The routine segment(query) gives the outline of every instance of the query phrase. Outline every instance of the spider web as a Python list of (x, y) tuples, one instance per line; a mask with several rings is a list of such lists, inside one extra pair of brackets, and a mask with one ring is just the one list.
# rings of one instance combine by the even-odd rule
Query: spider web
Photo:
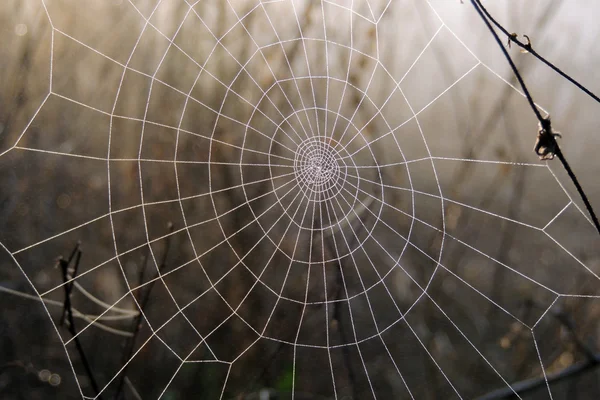
[[(599, 297), (598, 266), (593, 257), (593, 227), (551, 164), (538, 162), (530, 149), (536, 122), (528, 116), (514, 126), (483, 118), (505, 92), (506, 115), (524, 114), (525, 102), (516, 88), (470, 50), (430, 3), (402, 0), (386, 2), (200, 1), (114, 2), (110, 26), (102, 28), (92, 3), (72, 11), (83, 20), (73, 24), (57, 2), (41, 0), (39, 17), (49, 75), (48, 86), (24, 128), (0, 155), (0, 161), (23, 183), (17, 196), (24, 205), (8, 212), (7, 227), (26, 226), (18, 235), (2, 234), (0, 245), (29, 282), (30, 290), (1, 285), (2, 293), (40, 300), (66, 353), (81, 398), (111, 397), (122, 390), (127, 398), (177, 398), (191, 394), (209, 398), (268, 398), (274, 392), (293, 398), (422, 398), (433, 392), (440, 398), (472, 398), (527, 378), (543, 377), (543, 398), (553, 397), (548, 375), (585, 358), (560, 331), (561, 310), (593, 306)], [(84, 249), (77, 277), (63, 282), (50, 263), (57, 253), (67, 254), (78, 240)], [(76, 287), (72, 302), (79, 329), (74, 338), (60, 323), (65, 284)], [(77, 352), (75, 337), (83, 343), (101, 392), (94, 393)], [(57, 200), (35, 213), (36, 198), (46, 196)], [(122, 345), (135, 338), (130, 356)], [(63, 119), (56, 128), (46, 128), (54, 118)], [(141, 315), (139, 332), (130, 323)], [(84, 123), (69, 124), (69, 118), (76, 115)]]

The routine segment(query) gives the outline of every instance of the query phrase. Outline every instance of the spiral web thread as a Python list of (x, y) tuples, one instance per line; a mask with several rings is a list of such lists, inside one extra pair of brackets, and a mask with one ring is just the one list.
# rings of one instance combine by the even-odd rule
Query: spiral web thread
[[(49, 91), (19, 138), (0, 158), (15, 153), (34, 153), (40, 157), (91, 162), (95, 169), (106, 172), (107, 211), (36, 241), (20, 245), (2, 244), (36, 292), (30, 297), (42, 302), (68, 355), (82, 398), (95, 398), (73, 359), (74, 340), (57, 327), (54, 306), (63, 306), (58, 295), (66, 283), (33, 281), (38, 266), (26, 264), (48, 245), (61, 246), (101, 222), (109, 223), (114, 255), (82, 270), (73, 282), (78, 290), (105, 310), (97, 315), (75, 314), (82, 319), (78, 338), (92, 333), (131, 337), (131, 333), (110, 323), (142, 314), (149, 331), (128, 360), (100, 379), (102, 396), (113, 392), (126, 368), (131, 371), (137, 358), (156, 341), (170, 352), (174, 367), (160, 383), (142, 382), (136, 387), (159, 386), (158, 397), (166, 398), (185, 368), (202, 362), (220, 376), (220, 398), (232, 396), (237, 367), (264, 341), (291, 358), (291, 398), (311, 390), (332, 398), (383, 398), (379, 364), (391, 375), (398, 398), (419, 398), (428, 379), (412, 372), (397, 341), (407, 341), (434, 371), (441, 393), (460, 398), (473, 396), (465, 382), (455, 376), (454, 367), (426, 345), (419, 316), (426, 304), (446, 325), (451, 342), (460, 342), (458, 357), (469, 352), (494, 378), (490, 388), (507, 386), (516, 380), (485, 343), (481, 343), (449, 306), (430, 292), (436, 280), (445, 280), (451, 293), (465, 293), (494, 309), (500, 322), (525, 338), (538, 364), (533, 373), (547, 377), (547, 350), (539, 343), (538, 328), (549, 321), (552, 308), (570, 298), (598, 299), (598, 273), (553, 228), (571, 218), (592, 226), (552, 169), (551, 164), (444, 156), (435, 133), (423, 127), (423, 121), (437, 117), (433, 109), (470, 78), (478, 74), (515, 88), (478, 58), (444, 22), (430, 2), (425, 8), (435, 27), (401, 75), (386, 68), (379, 45), (379, 28), (396, 5), (412, 6), (416, 2), (399, 0), (386, 3), (317, 1), (309, 10), (323, 25), (318, 37), (304, 36), (302, 21), (308, 17), (306, 3), (283, 0), (248, 3), (244, 9), (227, 0), (226, 12), (236, 21), (224, 31), (211, 26), (212, 14), (203, 15), (197, 3), (187, 1), (175, 30), (163, 33), (155, 17), (169, 1), (158, 1), (152, 9), (142, 10), (132, 1), (124, 4), (139, 15), (142, 26), (127, 59), (118, 60), (57, 26), (46, 1), (41, 1), (51, 28)], [(444, 183), (445, 171), (464, 165), (526, 171), (563, 203), (555, 207), (541, 207), (543, 217), (511, 216), (456, 199)], [(74, 149), (28, 147), (28, 132), (51, 102), (76, 105), (86, 112), (106, 117), (108, 148), (105, 157)], [(545, 250), (592, 283), (585, 289), (525, 267), (537, 257), (525, 252), (520, 261), (493, 253), (474, 239), (462, 239), (451, 210), (479, 216), (493, 234), (506, 225), (514, 226), (534, 243), (544, 242)], [(122, 72), (110, 108), (71, 96), (55, 67), (57, 41), (79, 45), (83, 54), (98, 56)], [(410, 79), (433, 46), (449, 44), (461, 49), (461, 73), (430, 97), (411, 94)], [(480, 284), (465, 270), (458, 270), (444, 258), (458, 247), (478, 261), (478, 269), (493, 265), (512, 276), (505, 289)], [(126, 289), (110, 304), (95, 297), (84, 279), (117, 266)], [(144, 110), (137, 116), (119, 114), (119, 101), (132, 74), (149, 79)], [(134, 165), (139, 183), (139, 201), (129, 206), (117, 205), (118, 169), (120, 164)], [(134, 60), (149, 30), (167, 42), (154, 71), (138, 70)], [(169, 302), (170, 317), (159, 321), (148, 315), (135, 294), (155, 283), (162, 288), (162, 301)], [(197, 71), (185, 89), (160, 77), (164, 67), (175, 52)], [(121, 158), (114, 144), (123, 133), (115, 127), (124, 120), (141, 126), (137, 156)], [(518, 283), (531, 289), (539, 309), (528, 315), (501, 300), (503, 291), (516, 290)], [(212, 35), (213, 47), (203, 61), (183, 45), (191, 22), (204, 28), (198, 35)], [(161, 271), (160, 246), (176, 236), (193, 255)], [(141, 283), (134, 278), (125, 257), (146, 248), (156, 277)], [(123, 238), (119, 216), (141, 212), (142, 242), (133, 246)], [(158, 91), (184, 99), (174, 106), (175, 123), (165, 122), (152, 110)], [(162, 195), (148, 194), (153, 183), (146, 170), (169, 168), (175, 191), (167, 188)], [(243, 326), (244, 337), (228, 337), (231, 352), (215, 349), (222, 328), (235, 320)], [(162, 158), (148, 158), (145, 145), (157, 139), (150, 132), (154, 129), (170, 133), (158, 142), (175, 150)], [(173, 231), (158, 233), (150, 217), (156, 208), (174, 213)], [(219, 80), (211, 63), (218, 57), (236, 63), (237, 73), (227, 83)], [(229, 48), (231, 31), (243, 36), (251, 53), (239, 61)], [(258, 14), (275, 37), (270, 43), (253, 33), (246, 22)], [(228, 277), (239, 275), (247, 285), (236, 301), (223, 289)], [(194, 321), (195, 313), (211, 313), (215, 303), (222, 315), (210, 329)], [(211, 122), (209, 131), (195, 131), (188, 119), (200, 110)], [(297, 24), (297, 37), (285, 37), (277, 20), (284, 14)], [(372, 53), (354, 47), (365, 39), (355, 35), (356, 24), (371, 33)], [(225, 90), (218, 109), (202, 102), (203, 92)], [(361, 60), (373, 69), (361, 78), (352, 78), (352, 59)], [(183, 275), (190, 283), (193, 295), (183, 296), (170, 277)], [(347, 65), (337, 77), (333, 50), (347, 54)], [(258, 291), (268, 306), (253, 314), (248, 304)], [(274, 69), (269, 54), (279, 50), (284, 71)], [(294, 45), (304, 64), (298, 67), (287, 57)], [(381, 101), (368, 95), (376, 87), (387, 93)], [(309, 385), (310, 372), (329, 385)], [(411, 155), (414, 143), (419, 143), (422, 156)], [(323, 49), (324, 57), (310, 57), (315, 48)], [(346, 42), (333, 41), (344, 30)], [(235, 87), (243, 79), (249, 89)], [(346, 113), (348, 99), (357, 98)], [(2, 291), (28, 297), (1, 286)], [(547, 396), (552, 397), (551, 385), (546, 385)], [(189, 153), (195, 142), (200, 151)]]

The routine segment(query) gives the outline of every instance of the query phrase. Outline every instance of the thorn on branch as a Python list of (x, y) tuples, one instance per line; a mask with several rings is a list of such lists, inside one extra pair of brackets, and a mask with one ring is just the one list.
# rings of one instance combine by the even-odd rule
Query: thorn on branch
[(511, 45), (512, 41), (516, 41), (518, 36), (518, 34), (513, 32), (508, 36), (507, 45), (508, 48), (511, 48)]
[(556, 154), (558, 145), (555, 138), (560, 138), (563, 136), (558, 132), (553, 132), (551, 125), (550, 116), (548, 116), (538, 123), (538, 132), (534, 148), (534, 152), (539, 156), (540, 160), (553, 160)]
[(528, 35), (523, 35), (523, 36), (526, 40), (525, 44), (518, 40), (518, 34), (515, 32), (508, 34), (507, 42), (507, 46), (510, 50), (512, 42), (514, 42), (518, 44), (521, 48), (520, 52), (525, 54), (528, 53), (532, 50), (532, 44), (530, 39)]
[[(487, 26), (491, 29), (491, 23), (495, 26), (504, 34), (508, 36), (508, 39), (512, 41), (529, 52), (535, 57), (561, 76), (566, 79), (597, 102), (600, 103), (600, 97), (599, 97), (573, 78), (565, 73), (559, 68), (532, 49), (531, 42), (527, 36), (525, 36), (529, 43), (522, 43), (497, 21), (487, 10), (482, 4), (480, 0), (470, 0), (486, 24), (490, 24)], [(494, 36), (496, 36), (495, 32), (491, 31)]]
[(528, 41), (524, 44), (523, 45), (523, 49), (521, 49), (521, 53), (523, 53), (525, 54), (530, 52), (532, 48), (531, 40), (530, 40), (529, 36), (525, 35), (522, 36)]

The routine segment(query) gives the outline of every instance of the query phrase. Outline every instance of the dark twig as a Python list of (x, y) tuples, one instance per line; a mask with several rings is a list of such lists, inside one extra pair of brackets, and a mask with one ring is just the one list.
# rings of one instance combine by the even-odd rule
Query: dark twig
[[(586, 360), (573, 365), (555, 373), (547, 375), (547, 379), (548, 385), (573, 378), (590, 370), (600, 366), (600, 353), (597, 353), (579, 338), (576, 332), (575, 326), (568, 314), (561, 310), (550, 310), (549, 312), (568, 332), (576, 347), (586, 356)], [(546, 379), (543, 377), (537, 377), (515, 383), (507, 387), (490, 392), (478, 398), (477, 400), (491, 400), (508, 399), (513, 398), (515, 392), (521, 395), (526, 394), (546, 386)], [(525, 305), (527, 309), (535, 308), (545, 309), (545, 307), (536, 303), (530, 298)]]
[[(62, 326), (65, 322), (68, 312), (68, 306), (70, 306), (70, 298), (74, 281), (75, 280), (68, 282), (68, 277), (67, 273), (63, 271), (63, 279), (65, 290), (69, 297), (69, 301), (68, 302), (65, 300), (63, 308), (63, 312), (59, 324)], [(61, 266), (61, 270), (64, 270), (63, 263), (66, 263), (66, 267), (68, 267), (78, 252), (80, 246), (80, 242), (78, 242), (69, 257), (66, 261), (61, 256), (58, 261), (59, 265)]]
[[(142, 325), (142, 319), (144, 315), (144, 311), (150, 298), (151, 292), (157, 279), (160, 275), (166, 264), (167, 257), (171, 246), (171, 233), (175, 230), (173, 225), (170, 221), (168, 225), (169, 234), (166, 239), (165, 244), (165, 248), (159, 265), (157, 269), (156, 278), (150, 282), (145, 290), (139, 288), (138, 304), (140, 311), (134, 322), (132, 336), (126, 345), (127, 349), (123, 354), (122, 363), (124, 366), (115, 396), (117, 400), (123, 397), (123, 389), (127, 375), (127, 371), (129, 364), (126, 364), (133, 354), (135, 349), (136, 340), (141, 329)], [(144, 257), (139, 277), (139, 285), (142, 285), (146, 270), (151, 249), (149, 248)]]
[(505, 56), (522, 88), (526, 98), (528, 101), (537, 118), (543, 125), (545, 128), (545, 123), (543, 118), (530, 93), (522, 77), (512, 59), (505, 48), (502, 42), (493, 28), (484, 11), (483, 12), (483, 7), (480, 2), (480, 0), (470, 0), (478, 13), (494, 37)]
[[(340, 306), (342, 302), (340, 299), (341, 298), (343, 283), (343, 276), (341, 259), (338, 259), (336, 263), (337, 270), (336, 271), (336, 288), (333, 306), (333, 311), (332, 315), (333, 319), (336, 323), (340, 336), (341, 342), (344, 344), (349, 343), (344, 329)], [(352, 366), (350, 356), (349, 346), (342, 346), (342, 351), (348, 375), (350, 386), (352, 393), (352, 398), (356, 398), (356, 378)]]
[[(490, 19), (496, 26), (500, 26), (490, 15), (481, 4), (480, 0), (471, 0), (472, 4), (490, 31), (505, 56), (522, 88), (525, 95), (532, 109), (540, 123), (541, 128), (540, 133), (547, 136), (544, 139), (546, 143), (549, 143), (555, 155), (558, 157), (570, 178), (576, 187), (578, 192), (584, 203), (586, 208), (592, 219), (594, 225), (600, 235), (600, 223), (583, 189), (559, 147), (552, 130), (550, 118), (542, 116), (531, 95), (521, 75), (505, 47), (490, 22)], [(511, 40), (515, 40), (514, 35), (509, 34), (504, 28), (499, 28), (511, 38)], [(531, 45), (525, 48), (530, 51)]]
[(523, 35), (527, 40), (526, 44), (518, 39), (518, 35), (514, 33), (510, 33), (498, 22), (493, 17), (481, 3), (477, 0), (478, 6), (487, 18), (494, 25), (508, 37), (509, 43), (513, 42), (527, 52), (531, 54), (546, 65), (573, 84), (579, 89), (595, 100), (596, 102), (600, 103), (600, 98), (569, 75), (564, 72), (533, 49), (531, 42), (527, 36)]
[[(334, 236), (329, 240), (324, 240), (323, 243), (327, 249), (329, 254), (338, 256), (336, 262), (335, 292), (333, 300), (332, 325), (334, 322), (339, 333), (342, 344), (349, 343), (345, 330), (341, 313), (342, 295), (342, 291), (346, 284), (344, 280), (342, 258), (340, 258), (337, 249)], [(352, 366), (349, 346), (342, 346), (342, 352), (347, 371), (349, 384), (352, 394), (352, 398), (357, 398), (356, 389), (356, 377)], [(354, 234), (347, 244), (348, 248), (352, 248), (358, 239), (357, 235), (352, 227), (352, 221), (349, 221), (350, 228)], [(357, 218), (363, 226), (367, 221), (370, 216), (370, 214), (365, 217), (365, 221), (360, 221), (359, 216)], [(349, 297), (346, 289), (346, 299)]]
[[(509, 399), (514, 398), (516, 392), (521, 396), (546, 386), (546, 379), (542, 377), (538, 378), (533, 378), (513, 384), (509, 387), (496, 390), (478, 398), (477, 400), (490, 400)], [(573, 365), (553, 374), (548, 374), (547, 379), (548, 385), (557, 383), (574, 377), (596, 368), (600, 365), (600, 353), (593, 358)]]
[[(78, 337), (72, 310), (71, 295), (74, 283), (80, 263), (82, 254), (79, 243), (77, 243), (68, 260), (64, 260), (61, 256), (58, 261), (62, 273), (65, 293), (64, 308), (63, 316), (61, 318), (61, 326), (66, 319), (68, 330), (72, 337), (84, 368), (90, 380), (92, 387), (96, 394), (98, 399), (101, 400), (100, 391), (92, 370)], [(74, 266), (70, 268), (71, 262), (75, 259)]]
[(589, 200), (585, 194), (582, 187), (576, 177), (570, 166), (567, 162), (561, 150), (557, 145), (555, 154), (559, 159), (563, 165), (567, 173), (573, 182), (584, 203), (587, 210), (591, 217), (595, 227), (600, 234), (600, 223), (593, 209)]

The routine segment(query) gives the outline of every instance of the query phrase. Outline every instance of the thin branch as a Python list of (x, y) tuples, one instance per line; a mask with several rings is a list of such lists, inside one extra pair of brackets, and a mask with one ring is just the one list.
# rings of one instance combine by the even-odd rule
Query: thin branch
[[(100, 391), (92, 370), (79, 339), (75, 325), (71, 301), (71, 295), (73, 287), (73, 280), (76, 278), (81, 259), (82, 253), (78, 242), (68, 260), (64, 260), (61, 256), (57, 262), (61, 268), (63, 278), (65, 294), (65, 298), (63, 311), (63, 315), (61, 319), (61, 325), (67, 320), (67, 329), (71, 334), (82, 363), (91, 383), (91, 385), (96, 394), (98, 399), (101, 400)], [(75, 257), (75, 262), (73, 268), (68, 268)]]
[(555, 153), (563, 165), (567, 173), (573, 182), (584, 203), (586, 208), (592, 219), (594, 225), (596, 229), (600, 235), (600, 223), (582, 187), (576, 177), (570, 166), (567, 162), (561, 150), (557, 144)]
[(61, 268), (63, 275), (64, 286), (65, 292), (68, 298), (68, 304), (66, 298), (63, 304), (63, 310), (61, 318), (59, 324), (62, 326), (64, 323), (67, 316), (68, 309), (71, 305), (70, 304), (70, 300), (72, 289), (72, 282), (68, 281), (68, 268), (78, 251), (81, 243), (77, 242), (73, 250), (68, 259), (65, 261), (62, 256), (59, 257), (58, 264)]
[[(331, 323), (336, 322), (341, 341), (344, 344), (349, 343), (348, 339), (346, 335), (341, 312), (341, 306), (342, 302), (340, 301), (342, 293), (343, 282), (342, 269), (343, 267), (340, 258), (336, 262), (336, 282), (335, 280), (336, 287), (333, 305), (332, 319)], [(350, 386), (352, 394), (352, 398), (356, 398), (356, 380), (350, 357), (349, 346), (342, 346), (342, 352), (347, 371)]]
[[(522, 396), (523, 395), (529, 393), (546, 386), (546, 379), (540, 377), (530, 379), (513, 384), (508, 387), (496, 390), (477, 398), (477, 400), (488, 400), (511, 399), (515, 397), (515, 392)], [(557, 383), (574, 377), (582, 374), (600, 366), (600, 352), (594, 356), (594, 357), (573, 365), (553, 374), (548, 374), (547, 379), (548, 385)]]
[[(494, 21), (482, 5), (480, 0), (471, 0), (472, 4), (486, 25), (504, 54), (522, 88), (525, 95), (532, 109), (540, 123), (541, 130), (540, 133), (545, 135), (546, 143), (550, 143), (554, 153), (558, 157), (570, 178), (576, 187), (578, 192), (584, 203), (586, 208), (592, 219), (594, 226), (600, 235), (600, 223), (583, 189), (559, 147), (552, 130), (550, 118), (542, 116), (531, 95), (521, 75), (505, 47), (490, 22), (490, 20)], [(500, 28), (504, 32), (508, 33), (504, 28)], [(493, 23), (499, 26), (498, 22)], [(509, 34), (511, 38), (515, 37)]]
[(500, 30), (508, 37), (509, 43), (511, 42), (516, 44), (524, 50), (531, 54), (546, 65), (573, 84), (579, 89), (595, 100), (596, 102), (600, 103), (600, 98), (573, 78), (564, 72), (559, 68), (534, 50), (529, 39), (526, 44), (519, 40), (517, 35), (513, 33), (509, 33), (500, 23), (495, 20), (483, 5), (477, 0), (478, 5), (486, 17)]
[[(329, 254), (338, 256), (336, 262), (336, 270), (335, 287), (334, 291), (332, 319), (329, 323), (335, 326), (339, 333), (341, 342), (344, 344), (349, 343), (345, 330), (341, 311), (342, 297), (342, 292), (346, 285), (344, 280), (342, 259), (339, 255), (335, 243), (335, 238), (331, 237), (331, 240), (324, 240), (323, 242)], [(342, 346), (342, 352), (347, 371), (348, 379), (352, 394), (351, 398), (357, 398), (356, 391), (356, 376), (352, 366), (351, 357), (349, 346)], [(359, 219), (372, 202), (372, 197), (367, 202), (354, 210), (354, 216), (346, 222), (350, 228), (354, 232), (353, 224), (356, 219), (364, 226), (371, 214), (368, 214), (364, 217), (365, 221)], [(349, 249), (355, 245), (358, 238), (355, 233), (347, 244)], [(340, 225), (339, 232), (345, 227)], [(332, 232), (329, 236), (334, 236), (333, 227)], [(348, 294), (346, 291), (346, 299)]]
[[(115, 395), (115, 399), (120, 399), (124, 395), (123, 388), (126, 382), (127, 377), (128, 361), (132, 356), (135, 349), (136, 340), (141, 329), (142, 325), (142, 319), (144, 316), (144, 311), (149, 301), (151, 292), (157, 280), (153, 279), (147, 286), (147, 289), (142, 293), (142, 289), (140, 289), (138, 302), (139, 302), (140, 311), (134, 321), (132, 337), (129, 341), (127, 350), (123, 354), (122, 363), (124, 367), (121, 373), (121, 378)], [(169, 233), (166, 239), (164, 252), (160, 263), (158, 266), (156, 276), (159, 277), (166, 264), (167, 257), (171, 246), (171, 233), (175, 230), (173, 225), (170, 221), (168, 227)], [(151, 249), (149, 248), (144, 258), (139, 277), (139, 284), (142, 285)]]
[[(544, 118), (536, 105), (521, 75), (493, 27), (492, 23), (506, 35), (509, 39), (535, 56), (596, 100), (600, 103), (600, 99), (546, 60), (533, 50), (528, 37), (528, 43), (521, 43), (515, 34), (511, 34), (496, 21), (483, 6), (479, 0), (471, 0), (472, 4), (486, 25), (504, 54), (522, 88), (526, 98), (540, 123), (540, 134), (546, 135), (545, 140), (551, 144), (553, 152), (559, 159), (574, 184), (586, 207), (598, 232), (600, 233), (600, 223), (583, 189), (555, 140), (549, 117)], [(479, 398), (479, 400), (505, 399), (512, 398), (515, 392), (521, 395), (531, 392), (547, 385), (571, 378), (597, 367), (600, 363), (600, 354), (595, 354), (585, 346), (581, 348), (582, 344), (575, 334), (571, 325), (567, 324), (567, 328), (578, 346), (587, 356), (587, 360), (567, 368), (559, 372), (542, 377), (521, 381), (504, 388), (491, 392)], [(567, 322), (564, 318), (555, 315), (563, 325)]]
[[(582, 341), (577, 335), (574, 323), (564, 311), (551, 309), (549, 312), (569, 333), (576, 347), (586, 356), (586, 360), (573, 365), (553, 374), (547, 375), (548, 385), (554, 383), (573, 378), (594, 368), (600, 366), (600, 353), (595, 353), (593, 349)], [(546, 386), (546, 380), (543, 376), (522, 381), (512, 384), (508, 387), (496, 390), (488, 393), (478, 398), (477, 400), (487, 400), (508, 399), (513, 398), (515, 392), (522, 395)], [(533, 307), (545, 309), (545, 307), (536, 303), (534, 300), (530, 299), (525, 304), (529, 310)]]

